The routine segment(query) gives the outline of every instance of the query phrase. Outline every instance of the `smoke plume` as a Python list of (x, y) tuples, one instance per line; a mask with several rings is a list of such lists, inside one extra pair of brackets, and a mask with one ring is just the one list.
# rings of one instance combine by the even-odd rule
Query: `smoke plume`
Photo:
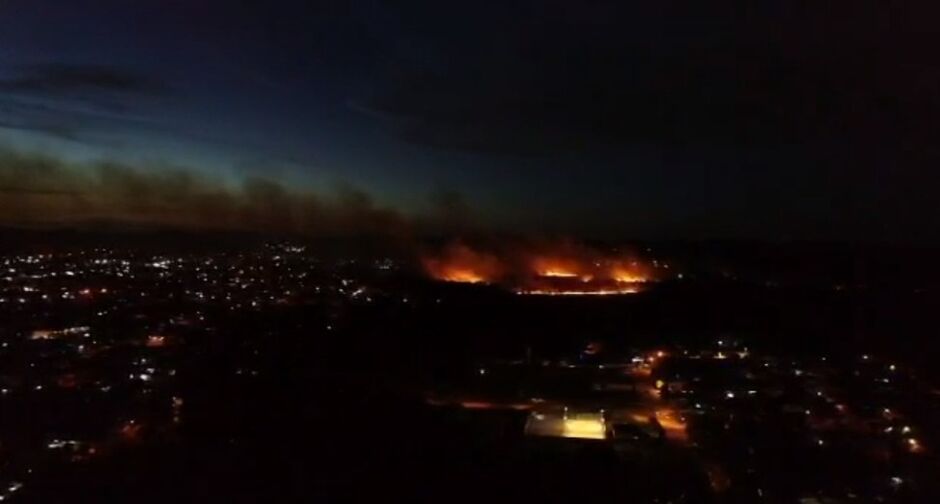
[(118, 222), (184, 230), (260, 231), (274, 233), (313, 235), (402, 235), (410, 233), (414, 222), (395, 209), (378, 205), (369, 194), (353, 187), (342, 186), (325, 193), (294, 189), (272, 180), (261, 178), (246, 178), (238, 184), (231, 185), (198, 175), (192, 170), (167, 167), (139, 167), (117, 162), (72, 163), (54, 157), (0, 148), (0, 226), (79, 226), (95, 222)]

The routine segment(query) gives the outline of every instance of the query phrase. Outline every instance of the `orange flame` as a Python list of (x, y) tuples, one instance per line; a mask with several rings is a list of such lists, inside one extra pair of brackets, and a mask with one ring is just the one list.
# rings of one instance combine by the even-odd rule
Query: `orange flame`
[(431, 277), (442, 281), (464, 283), (490, 283), (496, 281), (502, 275), (503, 267), (501, 261), (495, 256), (486, 253), (478, 252), (464, 245), (458, 243), (447, 247), (439, 257), (427, 257), (423, 259), (424, 267)]
[(476, 283), (500, 283), (519, 294), (538, 295), (619, 295), (639, 292), (640, 287), (636, 285), (653, 280), (653, 270), (644, 262), (620, 255), (602, 253), (592, 249), (565, 242), (557, 245), (544, 245), (534, 248), (516, 248), (500, 255), (476, 250), (459, 243), (446, 247), (439, 255), (423, 257), (424, 268), (432, 278), (449, 282)]
[(617, 283), (643, 283), (649, 281), (650, 275), (645, 266), (639, 262), (635, 261), (614, 261), (608, 272), (609, 277)]
[(534, 273), (538, 276), (560, 278), (568, 278), (581, 277), (583, 266), (578, 259), (574, 258), (550, 256), (535, 256), (531, 262), (531, 267)]

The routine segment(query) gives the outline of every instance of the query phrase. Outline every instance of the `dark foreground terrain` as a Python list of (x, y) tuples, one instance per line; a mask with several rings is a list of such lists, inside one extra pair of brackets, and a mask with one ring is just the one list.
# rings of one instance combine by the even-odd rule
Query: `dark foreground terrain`
[[(0, 496), (11, 502), (185, 502), (219, 499), (223, 502), (273, 502), (379, 498), (416, 501), (519, 499), (611, 498), (647, 502), (835, 502), (847, 501), (930, 502), (937, 497), (938, 396), (930, 338), (916, 335), (931, 321), (938, 292), (923, 287), (883, 288), (763, 284), (711, 277), (664, 283), (637, 295), (571, 299), (518, 296), (494, 288), (430, 283), (414, 277), (394, 260), (323, 260), (302, 247), (276, 246), (250, 252), (160, 255), (99, 249), (68, 253), (10, 254), (0, 261)], [(545, 408), (601, 413), (609, 418), (631, 410), (665, 434), (601, 440), (526, 436), (528, 423)]]

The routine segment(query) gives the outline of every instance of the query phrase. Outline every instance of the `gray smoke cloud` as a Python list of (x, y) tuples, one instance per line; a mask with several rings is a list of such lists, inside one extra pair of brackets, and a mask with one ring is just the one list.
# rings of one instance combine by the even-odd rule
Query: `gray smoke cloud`
[(232, 230), (282, 233), (338, 235), (367, 234), (402, 237), (414, 232), (416, 226), (423, 226), (442, 220), (432, 215), (409, 216), (394, 208), (380, 205), (367, 193), (349, 185), (339, 185), (322, 192), (299, 190), (266, 178), (247, 178), (234, 185), (211, 179), (186, 168), (138, 166), (112, 161), (74, 163), (47, 155), (22, 152), (8, 148), (0, 148), (0, 226), (80, 226), (93, 222), (109, 221), (187, 230)]

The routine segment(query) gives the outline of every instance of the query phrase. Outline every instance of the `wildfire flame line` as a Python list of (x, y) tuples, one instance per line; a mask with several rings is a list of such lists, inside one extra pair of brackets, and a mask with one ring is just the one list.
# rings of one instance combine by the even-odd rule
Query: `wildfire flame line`
[(653, 269), (646, 263), (634, 258), (605, 254), (583, 247), (564, 246), (559, 250), (536, 250), (512, 249), (509, 253), (498, 254), (474, 249), (459, 243), (450, 245), (437, 254), (423, 256), (422, 263), (430, 277), (444, 282), (503, 285), (517, 294), (525, 295), (578, 296), (596, 296), (632, 294), (640, 291), (640, 285), (654, 280)]

